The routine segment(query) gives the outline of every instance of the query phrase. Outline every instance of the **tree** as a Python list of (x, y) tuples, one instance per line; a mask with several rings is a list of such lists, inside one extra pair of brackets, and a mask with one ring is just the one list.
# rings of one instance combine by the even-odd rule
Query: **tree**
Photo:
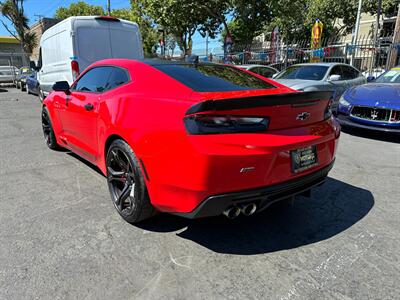
[(3, 16), (11, 22), (15, 30), (15, 32), (11, 30), (2, 19), (1, 22), (7, 31), (18, 40), (19, 40), (23, 48), (26, 53), (32, 53), (33, 48), (37, 47), (37, 38), (34, 32), (29, 32), (29, 22), (28, 18), (24, 15), (24, 0), (7, 0), (5, 1), (0, 1), (0, 9)]
[[(172, 57), (173, 57), (175, 48), (177, 44), (176, 39), (173, 35), (170, 34), (166, 36), (165, 41), (165, 47), (168, 52), (168, 54), (169, 55)], [(169, 54), (170, 53), (171, 50), (171, 54)]]
[[(357, 13), (358, 0), (349, 0), (345, 1), (341, 0), (280, 0), (275, 7), (274, 13), (274, 17), (270, 23), (266, 26), (266, 31), (271, 31), (276, 26), (278, 26), (283, 37), (289, 40), (309, 40), (311, 35), (311, 28), (317, 18), (324, 24), (323, 38), (334, 38), (342, 36), (349, 33), (353, 30), (356, 21)], [(390, 15), (396, 13), (397, 0), (382, 0), (382, 11), (384, 15)], [(363, 5), (362, 12), (376, 14), (378, 1), (374, 0), (364, 0)]]
[(56, 10), (55, 14), (55, 18), (60, 19), (65, 19), (72, 16), (96, 16), (105, 15), (105, 11), (104, 10), (101, 6), (91, 5), (83, 1), (79, 1), (75, 3), (71, 3), (69, 7), (61, 7)]
[(192, 37), (198, 29), (204, 36), (207, 31), (212, 39), (220, 29), (220, 25), (226, 21), (225, 13), (229, 7), (228, 0), (213, 0), (201, 2), (194, 0), (167, 0), (163, 1), (155, 0), (140, 0), (145, 13), (154, 20), (154, 22), (169, 34), (175, 36), (178, 45), (184, 55), (190, 55), (192, 48)]
[[(151, 56), (155, 51), (155, 46), (158, 40), (158, 35), (157, 31), (153, 27), (152, 20), (147, 17), (143, 14), (142, 10), (137, 1), (131, 1), (131, 8), (127, 9), (118, 9), (112, 10), (111, 15), (114, 17), (119, 18), (137, 23), (141, 32), (143, 47), (146, 56)], [(55, 18), (64, 19), (73, 16), (101, 15), (105, 15), (105, 11), (101, 6), (91, 5), (83, 1), (78, 1), (77, 3), (73, 3), (68, 7), (64, 7), (58, 8), (55, 14)]]
[(158, 33), (152, 24), (152, 20), (145, 16), (140, 8), (136, 2), (132, 2), (132, 9), (120, 9), (112, 10), (111, 15), (115, 17), (135, 22), (138, 24), (141, 34), (142, 38), (143, 48), (146, 56), (152, 56), (156, 50), (159, 37)]

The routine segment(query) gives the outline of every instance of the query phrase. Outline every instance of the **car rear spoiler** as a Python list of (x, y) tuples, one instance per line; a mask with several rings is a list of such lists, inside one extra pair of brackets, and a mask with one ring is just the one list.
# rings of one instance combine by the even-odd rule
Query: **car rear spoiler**
[(330, 100), (334, 93), (330, 91), (313, 91), (311, 92), (298, 92), (279, 94), (265, 95), (250, 97), (215, 100), (208, 100), (196, 104), (190, 107), (186, 114), (187, 115), (209, 111), (217, 111), (241, 109), (261, 107), (281, 105), (291, 105), (295, 107), (299, 107), (313, 105), (322, 100)]

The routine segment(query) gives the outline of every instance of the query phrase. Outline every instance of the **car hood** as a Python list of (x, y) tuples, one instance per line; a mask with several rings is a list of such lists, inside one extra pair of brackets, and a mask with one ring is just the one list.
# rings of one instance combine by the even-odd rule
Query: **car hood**
[(344, 98), (353, 105), (361, 105), (379, 107), (383, 107), (395, 109), (400, 109), (400, 84), (389, 84), (369, 83), (371, 84), (366, 84), (349, 89), (344, 95)]
[(313, 86), (313, 87), (320, 84), (319, 83), (318, 81), (310, 80), (292, 79), (273, 79), (276, 81), (284, 85), (294, 89), (302, 89)]

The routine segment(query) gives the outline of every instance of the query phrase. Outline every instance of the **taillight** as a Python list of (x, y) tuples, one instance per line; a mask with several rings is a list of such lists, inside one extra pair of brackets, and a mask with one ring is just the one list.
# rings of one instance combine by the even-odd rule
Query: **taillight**
[(326, 120), (332, 116), (332, 109), (331, 109), (333, 102), (333, 98), (331, 98), (328, 103), (326, 108), (324, 112), (324, 119)]
[(72, 71), (73, 79), (74, 80), (78, 77), (80, 72), (79, 69), (79, 65), (77, 61), (76, 60), (72, 60), (71, 63), (71, 67)]
[(268, 129), (269, 119), (265, 117), (241, 116), (219, 115), (193, 115), (184, 118), (184, 121), (186, 129), (189, 134), (197, 135), (206, 134), (217, 134), (240, 133), (247, 133), (265, 131)]

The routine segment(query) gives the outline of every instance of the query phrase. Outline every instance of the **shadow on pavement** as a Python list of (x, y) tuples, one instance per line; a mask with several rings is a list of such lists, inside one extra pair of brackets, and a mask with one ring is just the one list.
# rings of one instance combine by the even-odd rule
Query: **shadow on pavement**
[(190, 240), (218, 253), (249, 255), (265, 253), (295, 248), (325, 240), (338, 234), (355, 224), (368, 214), (374, 204), (374, 198), (370, 191), (330, 178), (329, 177), (324, 185), (313, 190), (313, 194), (311, 198), (298, 197), (293, 204), (287, 204), (277, 203), (262, 213), (249, 217), (240, 217), (234, 220), (229, 220), (224, 217), (220, 217), (191, 220), (165, 214), (163, 214), (134, 226), (150, 231), (159, 232), (170, 232), (181, 230), (176, 236)]
[(64, 148), (62, 148), (57, 151), (63, 152), (67, 152), (65, 153), (69, 155), (72, 157), (73, 157), (78, 160), (82, 163), (89, 167), (91, 169), (99, 174), (104, 177), (104, 175), (99, 168), (95, 165), (88, 161), (76, 154), (72, 152), (71, 151)]
[(342, 131), (348, 134), (364, 138), (371, 139), (388, 142), (393, 143), (400, 143), (400, 128), (398, 134), (381, 132), (374, 131), (370, 130), (355, 128), (348, 127), (342, 126)]

